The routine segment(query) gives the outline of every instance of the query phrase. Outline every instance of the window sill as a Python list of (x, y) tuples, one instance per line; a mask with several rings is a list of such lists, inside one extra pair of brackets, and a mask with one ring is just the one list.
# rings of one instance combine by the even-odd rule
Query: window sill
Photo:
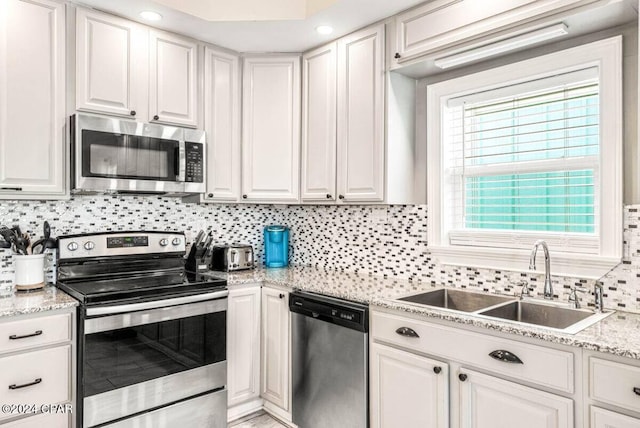
[[(431, 246), (428, 251), (442, 264), (457, 266), (531, 273), (528, 267), (531, 252), (527, 250), (509, 249), (480, 248), (467, 246)], [(561, 253), (550, 251), (551, 274), (555, 276), (562, 276), (577, 277), (585, 279), (599, 279), (610, 270), (621, 262), (621, 258), (583, 254)], [(544, 256), (539, 249), (536, 273), (544, 273)]]

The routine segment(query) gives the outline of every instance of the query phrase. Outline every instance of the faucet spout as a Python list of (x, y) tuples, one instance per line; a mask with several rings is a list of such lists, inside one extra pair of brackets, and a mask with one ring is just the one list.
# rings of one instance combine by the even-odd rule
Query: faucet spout
[(543, 295), (545, 299), (553, 300), (553, 290), (551, 282), (550, 269), (550, 257), (548, 247), (546, 241), (542, 240), (537, 240), (534, 244), (530, 257), (530, 263), (529, 270), (536, 270), (536, 258), (537, 252), (539, 247), (542, 247), (544, 253), (545, 261), (545, 278)]

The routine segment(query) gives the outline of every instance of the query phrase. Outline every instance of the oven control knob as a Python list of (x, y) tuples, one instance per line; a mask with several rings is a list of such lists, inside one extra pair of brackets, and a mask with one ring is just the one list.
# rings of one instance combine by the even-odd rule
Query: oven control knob
[(172, 241), (172, 245), (176, 246), (181, 244), (181, 239), (176, 237)]
[(84, 249), (89, 250), (89, 251), (95, 248), (95, 243), (91, 241), (88, 241), (84, 243)]
[(67, 245), (67, 249), (70, 251), (76, 251), (78, 248), (79, 247), (77, 242), (73, 242), (73, 241)]
[(168, 239), (164, 238), (162, 238), (159, 242), (160, 246), (164, 247), (168, 245)]

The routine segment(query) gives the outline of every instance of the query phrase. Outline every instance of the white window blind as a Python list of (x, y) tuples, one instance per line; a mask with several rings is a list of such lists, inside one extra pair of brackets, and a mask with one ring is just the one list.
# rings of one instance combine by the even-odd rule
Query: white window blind
[(551, 245), (560, 246), (569, 251), (598, 253), (600, 122), (598, 69), (591, 68), (469, 95), (448, 100), (443, 112), (444, 164), (444, 189), (445, 220), (450, 245), (502, 246), (530, 248), (532, 235), (543, 235)]

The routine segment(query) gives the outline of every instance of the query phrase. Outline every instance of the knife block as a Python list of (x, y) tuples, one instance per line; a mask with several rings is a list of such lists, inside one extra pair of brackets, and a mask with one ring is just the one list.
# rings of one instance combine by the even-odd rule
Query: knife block
[(207, 252), (207, 248), (203, 246), (197, 245), (192, 245), (188, 254), (185, 266), (186, 270), (191, 273), (200, 273), (205, 272), (209, 270), (209, 266), (211, 262), (211, 251)]

